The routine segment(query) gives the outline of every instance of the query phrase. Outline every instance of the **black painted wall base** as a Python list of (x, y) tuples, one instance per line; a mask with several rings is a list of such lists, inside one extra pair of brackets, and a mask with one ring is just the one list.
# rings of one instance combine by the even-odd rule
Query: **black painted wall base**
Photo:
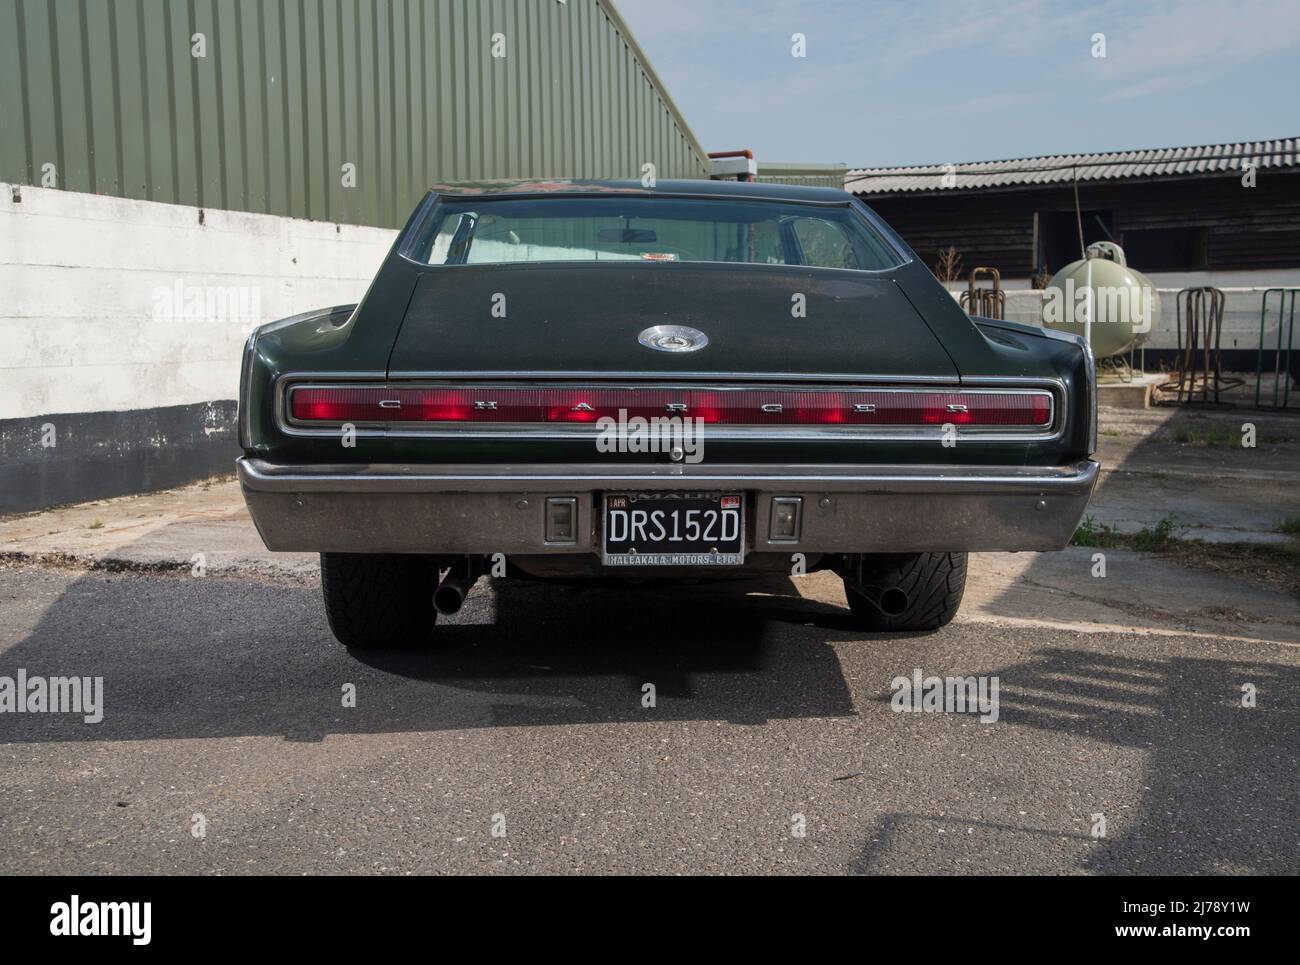
[(64, 504), (165, 489), (232, 472), (239, 453), (236, 429), (236, 401), (224, 400), (198, 404), (116, 412), (60, 414), (0, 421), (0, 514), (27, 512)]
[[(1245, 373), (1250, 376), (1249, 383), (1254, 384), (1254, 374), (1261, 357), (1256, 349), (1222, 349), (1220, 357), (1221, 368), (1224, 373)], [(1295, 384), (1300, 385), (1300, 349), (1282, 353), (1279, 361), (1277, 351), (1265, 349), (1262, 359), (1263, 371), (1271, 377), (1275, 364), (1280, 364), (1280, 371), (1287, 371), (1288, 353), (1290, 357), (1290, 371)], [(1175, 348), (1146, 348), (1145, 353), (1146, 370), (1150, 372), (1160, 371), (1162, 365), (1167, 369), (1175, 368), (1182, 356)], [(1138, 361), (1142, 358), (1143, 352), (1140, 348), (1137, 353)]]

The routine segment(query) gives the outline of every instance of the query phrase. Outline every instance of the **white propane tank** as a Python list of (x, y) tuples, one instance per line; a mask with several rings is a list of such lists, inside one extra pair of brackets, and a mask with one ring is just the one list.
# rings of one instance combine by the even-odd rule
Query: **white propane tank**
[(1068, 264), (1053, 276), (1044, 292), (1043, 326), (1087, 337), (1097, 359), (1119, 354), (1146, 340), (1159, 314), (1159, 298), (1153, 283), (1142, 273), (1128, 267), (1122, 249), (1113, 242), (1096, 242), (1086, 248), (1086, 257)]

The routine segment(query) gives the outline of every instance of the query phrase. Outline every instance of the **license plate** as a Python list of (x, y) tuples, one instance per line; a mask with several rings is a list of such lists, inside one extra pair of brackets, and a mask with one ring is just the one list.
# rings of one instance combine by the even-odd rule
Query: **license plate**
[(744, 555), (744, 496), (734, 493), (684, 493), (628, 493), (606, 494), (604, 499), (603, 562), (609, 566), (722, 566), (743, 564)]

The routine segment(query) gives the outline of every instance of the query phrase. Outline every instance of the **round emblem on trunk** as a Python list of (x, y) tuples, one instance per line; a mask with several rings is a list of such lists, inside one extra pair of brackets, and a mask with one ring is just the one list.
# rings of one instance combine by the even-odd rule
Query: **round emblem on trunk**
[(708, 344), (708, 337), (702, 332), (690, 327), (673, 325), (658, 325), (646, 329), (639, 334), (638, 341), (646, 347), (665, 352), (688, 352), (700, 349)]

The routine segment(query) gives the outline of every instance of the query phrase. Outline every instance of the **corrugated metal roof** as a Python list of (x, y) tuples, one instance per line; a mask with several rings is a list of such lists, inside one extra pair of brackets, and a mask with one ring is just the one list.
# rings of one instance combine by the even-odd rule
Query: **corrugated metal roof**
[[(1260, 169), (1300, 167), (1300, 137), (1266, 141), (1012, 159), (996, 161), (898, 167), (849, 169), (845, 179), (845, 190), (867, 197), (909, 192), (968, 190), (1021, 185), (1043, 185), (1090, 181), (1113, 181), (1142, 178), (1193, 176), (1240, 170), (1245, 159), (1256, 159)], [(945, 185), (945, 174), (955, 178)]]
[(742, 200), (800, 201), (827, 204), (847, 204), (848, 197), (838, 184), (834, 187), (794, 184), (783, 182), (746, 182), (724, 179), (660, 179), (651, 190), (637, 180), (566, 179), (545, 181), (509, 180), (490, 182), (464, 182), (432, 185), (430, 189), (440, 195), (463, 197), (571, 196), (578, 195), (697, 196), (707, 198), (734, 198)]

